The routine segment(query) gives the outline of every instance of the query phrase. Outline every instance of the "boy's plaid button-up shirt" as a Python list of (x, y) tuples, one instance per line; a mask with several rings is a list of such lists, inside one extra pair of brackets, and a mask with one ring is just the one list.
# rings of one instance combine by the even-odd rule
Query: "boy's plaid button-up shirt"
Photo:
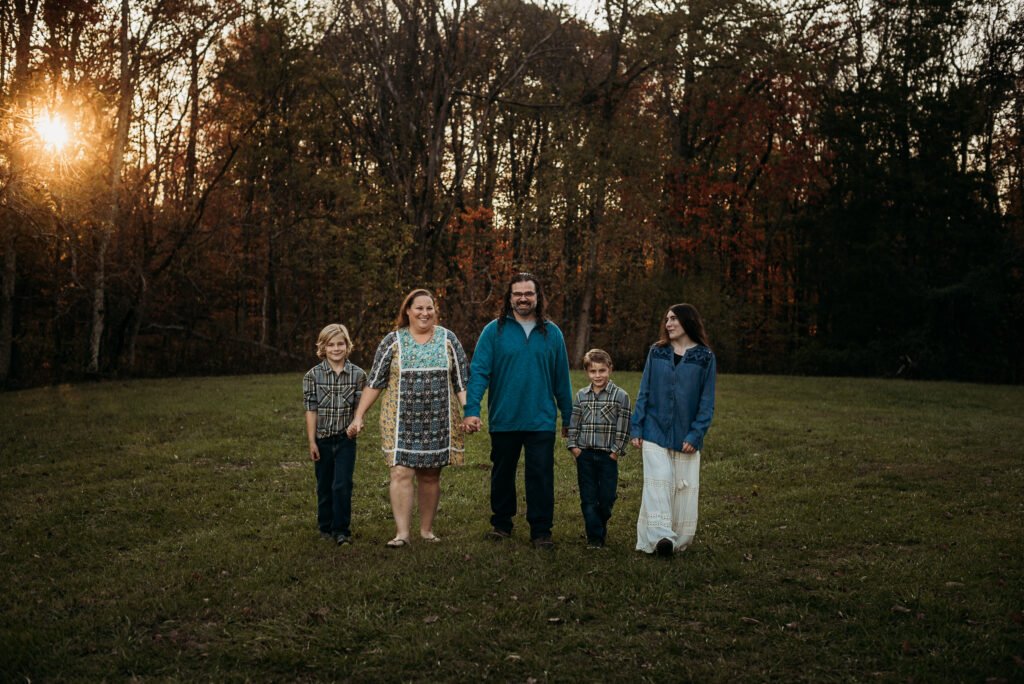
[(594, 393), (592, 385), (588, 385), (577, 392), (573, 405), (569, 429), (568, 448), (592, 449), (624, 454), (628, 440), (631, 408), (628, 394), (610, 381), (600, 393)]
[(366, 382), (366, 374), (361, 368), (346, 360), (345, 366), (340, 373), (335, 373), (326, 359), (306, 373), (303, 380), (304, 405), (307, 411), (314, 411), (317, 415), (316, 438), (324, 438), (343, 433), (350, 423)]

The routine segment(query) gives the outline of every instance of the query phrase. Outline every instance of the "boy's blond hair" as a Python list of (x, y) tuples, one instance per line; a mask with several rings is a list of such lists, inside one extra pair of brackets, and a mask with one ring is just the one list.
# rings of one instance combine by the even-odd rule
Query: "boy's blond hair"
[(589, 368), (590, 364), (598, 363), (606, 365), (610, 369), (614, 368), (614, 366), (610, 354), (603, 350), (595, 348), (590, 350), (584, 354), (582, 361), (585, 369)]
[(325, 350), (327, 344), (334, 338), (339, 335), (343, 337), (348, 347), (348, 352), (347, 356), (350, 355), (354, 347), (347, 329), (344, 325), (335, 323), (330, 324), (323, 328), (319, 334), (316, 344), (316, 351), (318, 359), (324, 359), (326, 355)]

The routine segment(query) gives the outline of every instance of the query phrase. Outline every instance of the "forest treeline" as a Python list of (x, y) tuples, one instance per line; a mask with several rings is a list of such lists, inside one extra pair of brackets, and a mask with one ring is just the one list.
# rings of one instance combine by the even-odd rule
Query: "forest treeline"
[(560, 5), (518, 0), (363, 0), (324, 2), (273, 0), (2, 0), (0, 35), (0, 384), (11, 387), (95, 377), (299, 370), (312, 365), (315, 335), (326, 322), (343, 322), (353, 331), (356, 361), (366, 364), (406, 290), (424, 285), (438, 292), (442, 319), (471, 350), (481, 326), (494, 316), (510, 274), (526, 269), (540, 276), (548, 295), (547, 313), (563, 328), (572, 360), (594, 345), (608, 349), (621, 369), (639, 369), (668, 304), (687, 300), (700, 308), (724, 372), (878, 375), (1024, 382), (1024, 218), (1024, 14), (1020, 0), (605, 0), (583, 17)]

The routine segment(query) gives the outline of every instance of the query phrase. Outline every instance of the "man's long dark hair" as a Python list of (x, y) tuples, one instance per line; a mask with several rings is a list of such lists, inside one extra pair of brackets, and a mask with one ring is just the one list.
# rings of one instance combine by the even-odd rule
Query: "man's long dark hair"
[(499, 329), (504, 325), (508, 317), (514, 317), (514, 312), (511, 301), (512, 286), (517, 283), (526, 282), (532, 282), (536, 293), (536, 306), (535, 311), (537, 323), (537, 328), (543, 335), (547, 334), (544, 310), (545, 299), (541, 283), (536, 276), (528, 272), (520, 272), (513, 276), (506, 289), (504, 296), (501, 310), (498, 316), (498, 323)]
[[(693, 305), (685, 303), (671, 305), (670, 309), (675, 315), (687, 336), (696, 343), (710, 348), (704, 326), (699, 313)], [(670, 341), (662, 320), (660, 338), (655, 344), (662, 347), (670, 345)]]

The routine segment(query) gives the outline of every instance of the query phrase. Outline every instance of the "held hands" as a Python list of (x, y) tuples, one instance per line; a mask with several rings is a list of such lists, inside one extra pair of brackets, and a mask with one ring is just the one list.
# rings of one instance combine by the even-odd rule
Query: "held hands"
[(691, 454), (697, 452), (696, 448), (688, 442), (684, 442), (681, 449), (682, 453)]
[(354, 417), (351, 423), (346, 429), (346, 434), (350, 439), (354, 439), (362, 430), (364, 426), (363, 418), (359, 417)]
[(463, 418), (462, 426), (464, 431), (467, 433), (474, 433), (480, 431), (482, 426), (481, 419), (475, 416), (468, 416)]
[(642, 448), (643, 441), (642, 438), (636, 437), (635, 437), (630, 440), (630, 442), (634, 447), (638, 448)]

